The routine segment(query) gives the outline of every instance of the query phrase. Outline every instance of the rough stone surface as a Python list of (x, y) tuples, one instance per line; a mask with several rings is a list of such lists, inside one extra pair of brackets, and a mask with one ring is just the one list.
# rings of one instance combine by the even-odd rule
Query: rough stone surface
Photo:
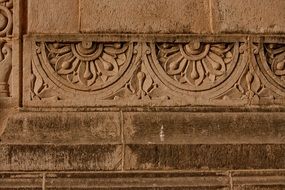
[(53, 33), (75, 33), (79, 31), (79, 7), (78, 0), (59, 0), (61, 1), (55, 0), (28, 0), (28, 22), (27, 20), (28, 26), (28, 33), (46, 33), (44, 34)]
[(1, 144), (0, 149), (1, 153), (0, 158), (1, 161), (0, 170), (5, 171), (34, 171), (50, 170), (54, 171), (56, 170), (65, 171), (69, 170), (76, 171), (97, 171), (106, 170), (104, 171), (113, 170), (121, 170), (121, 162), (122, 154), (121, 156), (122, 149), (121, 145), (91, 145), (93, 144), (72, 145), (68, 144), (64, 145), (47, 144), (27, 145), (23, 144), (21, 145)]
[(149, 33), (210, 33), (209, 20), (209, 3), (205, 0), (143, 0), (145, 1), (137, 0), (122, 0), (118, 1), (106, 0), (81, 0), (81, 26), (80, 31), (90, 33), (90, 32), (103, 33)]
[[(8, 119), (6, 129), (4, 133), (1, 137), (1, 142), (11, 144), (23, 143), (26, 144), (35, 144), (40, 143), (47, 144), (84, 144), (91, 143), (89, 144), (116, 143), (120, 143), (121, 141), (120, 130), (121, 132), (119, 113), (113, 112), (101, 113), (103, 112), (87, 113), (78, 112), (76, 113), (64, 113), (51, 112), (47, 113), (26, 113), (18, 114)], [(28, 138), (32, 136), (34, 138)]]
[(215, 33), (223, 32), (232, 33), (241, 33), (245, 32), (254, 33), (265, 33), (269, 34), (278, 33), (285, 33), (285, 14), (283, 10), (285, 9), (285, 2), (282, 0), (270, 0), (272, 1), (264, 0), (249, 0), (251, 1), (243, 0), (213, 0), (213, 27)]
[(285, 190), (285, 130), (284, 126), (285, 96), (285, 4), (283, 0), (103, 0), (0, 0), (0, 190), (93, 189), (109, 189), (174, 190), (178, 189), (199, 190)]
[(130, 170), (184, 170), (189, 169), (200, 170), (207, 169), (205, 170), (220, 169), (262, 169), (284, 169), (285, 163), (283, 155), (285, 148), (284, 144), (279, 145), (263, 144), (226, 144), (222, 145), (204, 144), (199, 144), (195, 145), (191, 144), (175, 145), (167, 144), (163, 145), (153, 144), (131, 144), (126, 147), (125, 169)]
[(261, 113), (255, 112), (251, 113), (233, 112), (222, 113), (216, 112), (193, 112), (128, 112), (124, 114), (124, 132), (126, 143), (131, 143), (138, 144), (142, 143), (153, 144), (222, 144), (249, 143), (285, 143), (284, 113)]

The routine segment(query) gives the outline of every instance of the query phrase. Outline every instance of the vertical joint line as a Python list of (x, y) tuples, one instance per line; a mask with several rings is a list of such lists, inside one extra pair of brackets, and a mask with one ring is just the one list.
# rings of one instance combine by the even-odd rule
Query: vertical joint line
[(212, 2), (213, 4), (212, 0), (209, 0), (209, 16), (210, 22), (209, 20), (210, 24), (210, 27), (211, 33), (214, 33), (213, 22), (213, 7)]
[(229, 180), (230, 184), (230, 189), (233, 190), (233, 185), (232, 174), (230, 170), (229, 174), (229, 178), (230, 182)]
[(43, 173), (42, 182), (42, 190), (46, 190), (46, 173)]
[(121, 130), (120, 128), (121, 136), (122, 150), (122, 154), (121, 161), (122, 163), (121, 168), (122, 166), (121, 170), (124, 171), (125, 155), (125, 146), (124, 131), (124, 123), (123, 116), (123, 112), (124, 111), (120, 110), (120, 126)]
[(80, 34), (81, 32), (81, 0), (78, 0), (78, 30)]

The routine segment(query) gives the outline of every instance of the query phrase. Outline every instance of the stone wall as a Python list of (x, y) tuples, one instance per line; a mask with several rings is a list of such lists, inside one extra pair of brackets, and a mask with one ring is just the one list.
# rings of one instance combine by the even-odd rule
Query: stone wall
[(285, 0), (82, 0), (0, 0), (0, 185), (1, 189), (193, 189), (254, 190), (285, 190), (285, 129), (284, 125), (285, 69)]

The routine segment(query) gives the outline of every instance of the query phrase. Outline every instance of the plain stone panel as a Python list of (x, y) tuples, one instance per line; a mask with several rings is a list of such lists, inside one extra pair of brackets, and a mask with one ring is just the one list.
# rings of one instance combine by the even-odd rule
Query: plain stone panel
[(120, 114), (117, 112), (92, 112), (88, 113), (80, 112), (42, 112), (36, 113), (21, 113), (15, 114), (9, 117), (3, 134), (0, 138), (2, 143), (11, 143), (15, 144), (19, 143), (32, 144), (44, 143), (65, 144), (69, 143), (72, 144), (88, 144), (117, 143), (117, 144), (121, 142), (120, 130)]
[(79, 29), (79, 7), (78, 0), (28, 0), (28, 33), (77, 33)]
[(284, 157), (285, 145), (283, 144), (221, 144), (217, 145), (213, 144), (180, 144), (137, 144), (128, 144), (126, 148), (124, 169), (129, 170), (202, 170), (232, 170), (236, 169), (240, 170), (247, 169), (285, 169), (285, 161)]
[(284, 125), (285, 119), (285, 114), (277, 112), (273, 113), (263, 112), (264, 113), (250, 112), (252, 113), (244, 112), (127, 112), (123, 114), (124, 122), (124, 134), (126, 143), (145, 144), (195, 144), (223, 144), (227, 143), (231, 144), (240, 143), (285, 143), (285, 130)]
[(81, 9), (80, 13), (81, 23), (81, 31), (84, 32), (131, 33), (206, 33), (210, 31), (209, 24), (209, 3), (205, 0), (81, 0)]
[(68, 144), (56, 145), (48, 144), (26, 145), (25, 144), (21, 145), (1, 144), (0, 147), (0, 160), (2, 161), (0, 165), (0, 170), (15, 171), (40, 171), (44, 170), (55, 171), (91, 171), (106, 170), (104, 171), (113, 170), (121, 170), (122, 146), (120, 145), (112, 145), (104, 144), (100, 145), (84, 144), (72, 145)]
[(215, 32), (220, 33), (218, 32), (240, 33), (244, 32), (259, 33), (285, 33), (285, 0), (214, 0), (213, 3), (213, 27)]

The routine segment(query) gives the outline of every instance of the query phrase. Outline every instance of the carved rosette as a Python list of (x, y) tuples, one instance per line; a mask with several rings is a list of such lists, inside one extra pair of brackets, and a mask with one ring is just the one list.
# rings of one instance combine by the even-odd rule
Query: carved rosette
[(130, 61), (130, 53), (131, 48), (129, 43), (119, 43), (107, 44), (88, 42), (81, 42), (77, 43), (68, 44), (50, 43), (45, 43), (39, 44), (38, 53), (42, 53), (44, 59), (43, 63), (52, 75), (52, 78), (73, 89), (85, 91), (95, 91), (104, 88), (117, 80), (125, 71)]
[(9, 92), (9, 80), (11, 72), (12, 66), (12, 54), (11, 39), (10, 35), (12, 34), (12, 15), (13, 1), (11, 0), (0, 0), (0, 97), (7, 97), (10, 95)]
[(43, 89), (44, 84), (49, 82), (40, 82), (41, 85), (36, 85), (40, 78), (47, 81), (47, 79), (53, 84), (57, 86), (60, 89), (74, 93), (87, 93), (100, 94), (104, 97), (111, 93), (108, 92), (108, 87), (120, 79), (126, 71), (130, 64), (133, 52), (133, 43), (98, 43), (86, 41), (81, 42), (65, 43), (41, 42), (35, 43), (35, 52), (33, 60), (33, 66), (37, 71), (32, 70), (32, 77), (31, 81), (32, 89), (32, 98), (36, 96), (43, 98), (47, 98), (46, 94), (51, 94), (49, 93), (40, 93), (37, 89)]
[(223, 82), (231, 73), (236, 64), (238, 54), (237, 50), (239, 46), (232, 43), (221, 43), (213, 44), (196, 42), (192, 42), (187, 44), (168, 44), (166, 43), (153, 45), (153, 60), (158, 61), (154, 65), (163, 78), (163, 80), (166, 80), (176, 87), (188, 91), (204, 91), (212, 88)]

